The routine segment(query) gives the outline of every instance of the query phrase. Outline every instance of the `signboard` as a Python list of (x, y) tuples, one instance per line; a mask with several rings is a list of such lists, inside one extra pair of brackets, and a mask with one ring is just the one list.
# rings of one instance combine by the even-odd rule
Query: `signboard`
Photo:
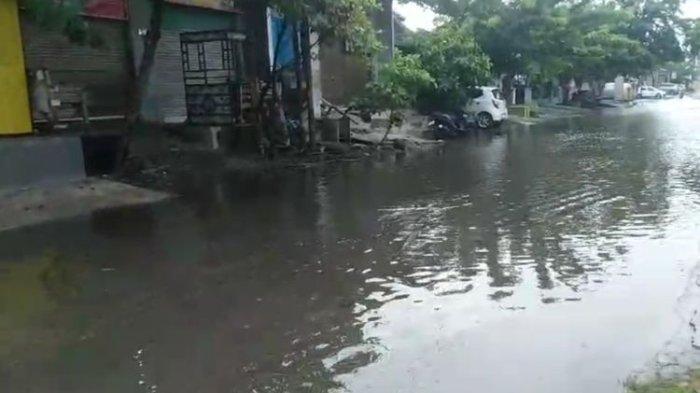
[(235, 7), (235, 0), (166, 0), (170, 3), (183, 5), (188, 6), (206, 8), (216, 10), (234, 12), (238, 11)]
[(89, 16), (93, 17), (113, 19), (123, 20), (127, 19), (126, 0), (84, 0), (84, 13)]

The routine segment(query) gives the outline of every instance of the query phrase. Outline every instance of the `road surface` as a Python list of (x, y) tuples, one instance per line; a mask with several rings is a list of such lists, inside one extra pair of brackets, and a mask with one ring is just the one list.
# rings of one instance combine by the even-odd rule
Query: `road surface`
[(443, 150), (400, 157), (387, 153), (383, 158), (256, 175), (215, 177), (195, 172), (177, 185), (183, 196), (151, 206), (114, 209), (0, 234), (0, 392), (186, 392), (377, 392), (602, 393), (622, 391), (624, 381), (637, 372), (693, 358), (688, 327), (694, 311), (700, 230), (700, 101), (689, 99), (644, 103), (633, 109), (595, 112), (589, 116), (524, 127), (506, 127), (501, 136), (480, 135), (448, 143)]

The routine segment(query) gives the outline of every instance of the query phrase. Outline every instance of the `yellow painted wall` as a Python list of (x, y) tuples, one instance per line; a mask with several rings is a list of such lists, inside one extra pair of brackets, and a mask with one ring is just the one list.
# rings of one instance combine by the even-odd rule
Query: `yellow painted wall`
[(17, 0), (0, 0), (0, 135), (26, 134), (32, 131), (30, 111), (20, 29), (18, 15)]

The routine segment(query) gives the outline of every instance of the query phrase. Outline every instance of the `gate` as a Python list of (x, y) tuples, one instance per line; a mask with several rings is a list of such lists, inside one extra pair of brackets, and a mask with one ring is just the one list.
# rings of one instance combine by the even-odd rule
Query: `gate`
[(244, 80), (243, 45), (246, 36), (234, 31), (226, 30), (181, 33), (180, 38), (187, 113), (189, 123), (197, 125), (231, 125), (240, 121), (243, 103), (243, 84)]

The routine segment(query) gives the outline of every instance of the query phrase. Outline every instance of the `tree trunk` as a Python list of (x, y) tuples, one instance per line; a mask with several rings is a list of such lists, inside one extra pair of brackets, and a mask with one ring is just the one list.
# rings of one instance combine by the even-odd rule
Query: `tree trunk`
[(512, 92), (512, 82), (513, 76), (509, 73), (503, 76), (501, 80), (502, 88), (502, 93), (506, 102), (507, 106), (512, 104), (511, 100)]
[(394, 111), (395, 110), (391, 110), (389, 116), (389, 123), (383, 137), (379, 143), (379, 145), (382, 145), (387, 139), (393, 127)]
[(133, 79), (131, 93), (129, 109), (127, 115), (128, 129), (132, 130), (141, 117), (141, 107), (148, 88), (148, 84), (155, 60), (156, 50), (161, 37), (161, 32), (165, 0), (152, 0), (152, 10), (148, 30), (144, 40), (143, 52), (136, 72)]
[[(267, 81), (261, 90), (259, 100), (256, 104), (256, 107), (260, 112), (263, 108), (264, 100), (271, 87), (276, 94), (276, 89), (275, 84), (277, 83), (279, 55), (281, 43), (288, 28), (289, 22), (285, 20), (285, 22), (277, 35), (273, 55), (272, 64), (270, 65), (270, 69)], [(276, 100), (276, 97), (272, 98)]]
[(315, 118), (313, 98), (313, 82), (310, 34), (310, 28), (307, 20), (302, 21), (301, 49), (302, 59), (306, 83), (306, 97), (307, 105), (308, 127), (308, 144), (312, 149), (316, 143), (315, 126)]
[(295, 23), (293, 27), (294, 46), (295, 66), (295, 75), (297, 82), (297, 87), (299, 111), (298, 116), (300, 120), (300, 134), (297, 142), (300, 149), (304, 148), (308, 142), (307, 137), (309, 135), (308, 124), (301, 121), (304, 117), (303, 113), (305, 109), (304, 104), (307, 99), (303, 86), (304, 82), (303, 77), (304, 73), (303, 71), (304, 65), (302, 60), (300, 36), (300, 32), (297, 24)]
[(131, 72), (131, 81), (129, 89), (129, 94), (126, 113), (126, 127), (122, 149), (121, 153), (118, 157), (117, 168), (122, 168), (129, 156), (133, 136), (136, 126), (141, 119), (141, 108), (147, 89), (149, 80), (155, 59), (155, 55), (158, 43), (161, 37), (161, 30), (163, 18), (164, 0), (152, 0), (152, 10), (148, 32), (144, 39), (144, 48), (138, 68), (135, 62), (134, 49), (132, 42), (132, 37), (130, 29), (130, 25), (127, 25), (125, 33), (127, 45), (127, 57), (129, 61)]
[[(254, 92), (253, 97), (254, 113), (256, 113), (256, 125), (260, 150), (261, 155), (265, 155), (266, 150), (272, 142), (269, 129), (265, 130), (266, 123), (270, 120), (271, 113), (267, 110), (265, 100), (271, 88), (274, 94), (272, 96), (273, 103), (277, 101), (277, 92), (276, 85), (278, 77), (278, 67), (279, 55), (281, 43), (287, 30), (289, 22), (286, 20), (282, 27), (277, 34), (275, 45), (273, 49), (273, 54), (272, 63), (268, 65), (269, 69), (264, 70), (264, 74), (260, 77), (256, 78), (254, 85), (250, 87)], [(260, 79), (264, 82), (261, 89), (259, 83)], [(256, 47), (254, 47), (251, 53), (256, 53)]]

